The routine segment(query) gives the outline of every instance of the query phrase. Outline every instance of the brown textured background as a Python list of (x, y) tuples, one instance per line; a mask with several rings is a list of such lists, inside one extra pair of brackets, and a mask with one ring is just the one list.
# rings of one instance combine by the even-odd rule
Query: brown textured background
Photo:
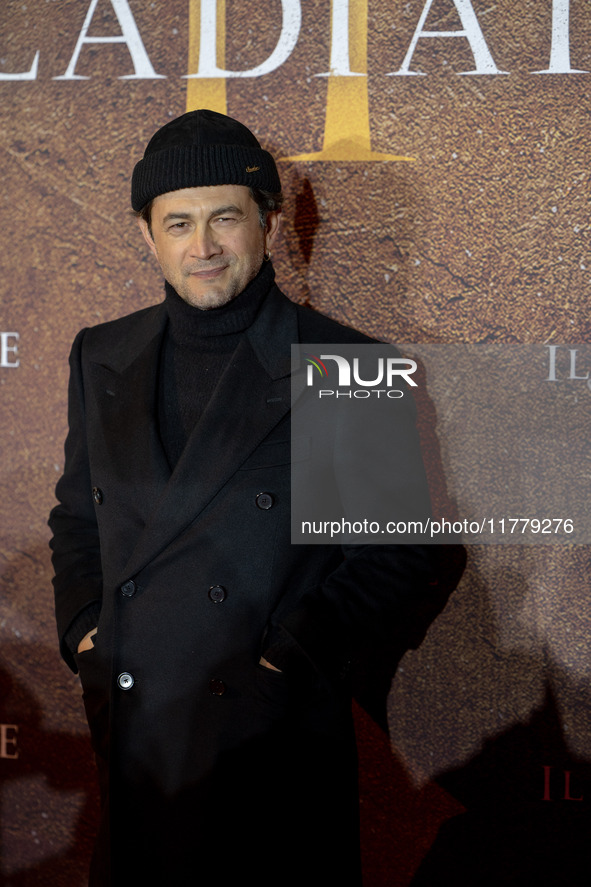
[[(2, 171), (1, 330), (20, 332), (19, 369), (0, 369), (2, 470), (0, 476), (0, 723), (18, 724), (18, 760), (0, 759), (0, 885), (83, 885), (96, 807), (93, 773), (77, 680), (60, 661), (55, 646), (46, 522), (62, 463), (68, 350), (77, 329), (159, 301), (162, 284), (128, 212), (129, 175), (154, 129), (185, 111), (188, 56), (188, 2), (129, 2), (151, 62), (165, 80), (119, 80), (133, 70), (126, 46), (85, 47), (75, 71), (89, 80), (62, 81), (89, 4), (79, 0), (3, 2), (0, 7), (0, 73), (29, 70), (36, 49), (41, 50), (36, 82), (0, 81), (0, 162)], [(591, 133), (590, 74), (534, 75), (549, 66), (551, 2), (472, 2), (491, 53), (503, 76), (458, 76), (474, 64), (465, 39), (420, 40), (410, 67), (424, 77), (388, 77), (402, 62), (425, 2), (370, 0), (368, 19), (368, 82), (372, 150), (414, 156), (415, 163), (283, 162), (281, 170), (287, 196), (284, 235), (274, 257), (280, 283), (290, 296), (381, 339), (410, 342), (589, 342), (589, 140)], [(389, 738), (361, 707), (355, 707), (360, 741), (364, 854), (367, 887), (407, 886), (431, 846), (425, 884), (451, 870), (472, 846), (501, 884), (533, 867), (566, 872), (588, 831), (591, 697), (589, 550), (582, 547), (537, 549), (503, 546), (471, 549), (465, 578), (419, 649), (404, 657), (388, 699)], [(246, 122), (278, 157), (321, 150), (324, 131), (327, 79), (313, 76), (329, 69), (330, 9), (329, 0), (305, 0), (299, 42), (286, 64), (264, 78), (227, 81), (227, 112)], [(246, 69), (272, 52), (280, 19), (280, 0), (259, 4), (228, 1), (226, 67)], [(591, 71), (591, 18), (588, 2), (571, 0), (571, 66)], [(445, 30), (460, 27), (452, 0), (435, 0), (426, 27)], [(100, 0), (89, 34), (118, 33), (111, 0)], [(571, 795), (584, 801), (564, 800), (564, 770), (571, 771)], [(544, 801), (544, 766), (551, 767), (551, 801)]]

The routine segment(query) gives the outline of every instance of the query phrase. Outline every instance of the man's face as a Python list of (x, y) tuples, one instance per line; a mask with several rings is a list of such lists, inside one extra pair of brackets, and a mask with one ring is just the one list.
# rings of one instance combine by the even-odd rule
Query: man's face
[(187, 188), (160, 195), (153, 200), (151, 215), (151, 234), (146, 222), (140, 218), (139, 223), (145, 239), (160, 265), (165, 278), (186, 302), (201, 309), (209, 309), (223, 306), (240, 294), (259, 271), (266, 251), (270, 249), (278, 230), (280, 213), (269, 212), (265, 228), (261, 226), (258, 208), (247, 187), (235, 185)]

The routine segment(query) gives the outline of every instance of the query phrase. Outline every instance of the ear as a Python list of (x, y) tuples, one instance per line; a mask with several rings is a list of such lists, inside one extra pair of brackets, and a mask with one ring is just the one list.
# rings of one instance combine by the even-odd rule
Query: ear
[(274, 242), (279, 231), (280, 226), (281, 212), (279, 211), (272, 211), (267, 214), (265, 229), (265, 251), (270, 252), (271, 247)]
[(138, 225), (147, 244), (154, 256), (158, 258), (157, 250), (148, 226), (147, 222), (142, 218), (137, 218)]

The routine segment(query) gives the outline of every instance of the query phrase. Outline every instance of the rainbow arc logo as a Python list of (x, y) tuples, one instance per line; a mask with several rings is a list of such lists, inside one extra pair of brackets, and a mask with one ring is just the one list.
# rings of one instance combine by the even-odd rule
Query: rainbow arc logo
[(318, 371), (321, 377), (325, 377), (328, 376), (328, 372), (326, 366), (320, 358), (312, 354), (306, 353), (305, 357), (308, 364), (310, 368), (308, 373), (313, 372), (314, 367)]

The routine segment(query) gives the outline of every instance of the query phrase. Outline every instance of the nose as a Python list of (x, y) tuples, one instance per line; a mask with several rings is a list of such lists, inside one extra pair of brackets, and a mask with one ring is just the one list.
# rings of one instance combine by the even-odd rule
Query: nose
[(191, 242), (190, 247), (191, 256), (203, 260), (209, 259), (213, 256), (221, 254), (223, 249), (217, 242), (214, 233), (209, 225), (196, 226)]

